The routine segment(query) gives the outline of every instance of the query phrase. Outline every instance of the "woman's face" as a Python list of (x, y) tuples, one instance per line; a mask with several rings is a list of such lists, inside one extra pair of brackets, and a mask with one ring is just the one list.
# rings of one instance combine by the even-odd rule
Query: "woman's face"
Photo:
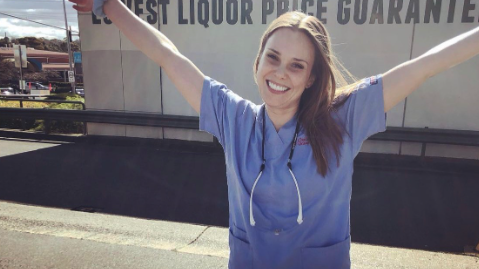
[(297, 110), (301, 96), (304, 90), (311, 85), (314, 80), (310, 75), (314, 60), (314, 48), (309, 39), (303, 32), (285, 28), (280, 28), (274, 32), (267, 41), (263, 53), (260, 58), (256, 75), (260, 94), (263, 100), (269, 108), (280, 109), (292, 109)]

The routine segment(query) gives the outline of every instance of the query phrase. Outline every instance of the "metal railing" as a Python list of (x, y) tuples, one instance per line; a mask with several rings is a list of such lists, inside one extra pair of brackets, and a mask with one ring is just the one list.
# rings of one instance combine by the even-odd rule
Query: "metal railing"
[[(4, 100), (9, 102), (12, 101), (19, 101), (20, 105), (20, 108), (7, 108), (5, 109), (22, 110), (29, 110), (24, 108), (23, 107), (23, 102), (51, 103), (61, 103), (74, 104), (81, 105), (83, 112), (86, 108), (84, 103), (80, 101), (55, 100), (42, 100), (18, 98), (13, 98), (2, 96), (0, 96), (0, 100)], [(44, 130), (45, 134), (49, 134), (51, 129), (51, 124), (50, 119), (44, 117), (44, 124), (45, 128)], [(22, 128), (24, 130), (26, 129), (25, 125), (25, 121), (23, 121), (24, 118), (31, 119), (39, 119), (36, 117), (29, 117), (27, 112), (27, 117), (12, 117), (15, 118), (22, 118)], [(49, 108), (41, 108), (37, 109), (29, 109), (36, 111), (47, 111), (52, 109)], [(86, 123), (87, 122), (83, 121), (83, 134), (87, 134)], [(5, 117), (9, 117), (9, 113), (5, 111)], [(58, 109), (58, 110), (65, 111), (62, 109)], [(34, 114), (38, 114), (35, 111)], [(3, 115), (0, 115), (0, 119), (1, 117)], [(53, 110), (57, 110), (57, 109), (53, 109)], [(64, 110), (67, 111), (69, 110)]]
[[(0, 108), (0, 118), (42, 119), (45, 120), (59, 120), (79, 122), (101, 123), (127, 125), (176, 128), (189, 129), (199, 129), (199, 118), (194, 116), (163, 115), (151, 113), (143, 113), (115, 111), (75, 110), (39, 109), (13, 108)], [(422, 156), (425, 156), (425, 147), (427, 143), (467, 146), (479, 146), (479, 131), (417, 128), (388, 127), (385, 132), (376, 134), (370, 137), (369, 140), (371, 140), (422, 143)]]
[(0, 118), (14, 118), (33, 119), (56, 120), (74, 121), (81, 122), (102, 123), (127, 125), (176, 128), (191, 129), (199, 129), (199, 118), (192, 116), (176, 116), (147, 113), (126, 112), (116, 111), (75, 110), (45, 109), (7, 108), (0, 108)]

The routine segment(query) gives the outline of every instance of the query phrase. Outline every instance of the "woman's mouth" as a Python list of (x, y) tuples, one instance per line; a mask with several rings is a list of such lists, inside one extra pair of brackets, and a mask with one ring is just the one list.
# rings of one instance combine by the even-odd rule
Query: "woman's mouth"
[(275, 94), (281, 94), (289, 90), (290, 88), (283, 86), (277, 84), (271, 81), (267, 80), (266, 81), (269, 91)]

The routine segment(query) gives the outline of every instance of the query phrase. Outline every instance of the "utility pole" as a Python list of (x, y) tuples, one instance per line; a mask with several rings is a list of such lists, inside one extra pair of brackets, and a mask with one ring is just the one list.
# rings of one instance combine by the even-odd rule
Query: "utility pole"
[[(22, 93), (23, 94), (24, 89), (25, 91), (25, 83), (23, 83), (23, 74), (22, 70), (23, 66), (22, 55), (22, 47), (23, 46), (19, 45), (19, 49), (20, 65), (20, 90)], [(31, 92), (30, 93), (31, 95)]]
[(75, 78), (72, 63), (71, 45), (70, 42), (69, 33), (67, 21), (66, 10), (65, 4), (65, 0), (63, 0), (63, 5), (65, 22), (66, 36), (68, 48), (69, 62), (69, 70), (70, 70), (69, 74), (73, 74), (73, 80), (70, 79), (71, 76), (69, 76), (69, 79), (71, 83), (72, 93), (75, 93)]

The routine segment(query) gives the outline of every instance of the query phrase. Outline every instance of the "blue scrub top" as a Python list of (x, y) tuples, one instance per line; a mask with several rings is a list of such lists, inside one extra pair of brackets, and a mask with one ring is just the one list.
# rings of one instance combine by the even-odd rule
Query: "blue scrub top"
[[(200, 129), (214, 135), (224, 148), (226, 165), (229, 203), (229, 239), (230, 251), (229, 268), (235, 269), (258, 268), (262, 269), (275, 268), (350, 268), (350, 203), (352, 187), (353, 160), (360, 150), (363, 141), (375, 133), (385, 131), (386, 127), (386, 116), (384, 109), (382, 79), (380, 75), (364, 79), (355, 89), (345, 103), (332, 114), (333, 118), (345, 127), (344, 142), (340, 147), (341, 155), (339, 168), (334, 157), (329, 160), (329, 170), (325, 178), (318, 173), (312, 150), (305, 135), (304, 130), (300, 130), (292, 161), (292, 170), (297, 180), (302, 203), (303, 223), (298, 225), (298, 191), (287, 166), (287, 162), (296, 125), (296, 116), (292, 119), (277, 132), (268, 115), (263, 119), (261, 111), (263, 105), (257, 105), (237, 95), (221, 83), (206, 76), (203, 84), (200, 114)], [(250, 194), (261, 165), (262, 125), (265, 120), (265, 151), (266, 167), (254, 190), (252, 211), (256, 223), (253, 227), (250, 223)]]

